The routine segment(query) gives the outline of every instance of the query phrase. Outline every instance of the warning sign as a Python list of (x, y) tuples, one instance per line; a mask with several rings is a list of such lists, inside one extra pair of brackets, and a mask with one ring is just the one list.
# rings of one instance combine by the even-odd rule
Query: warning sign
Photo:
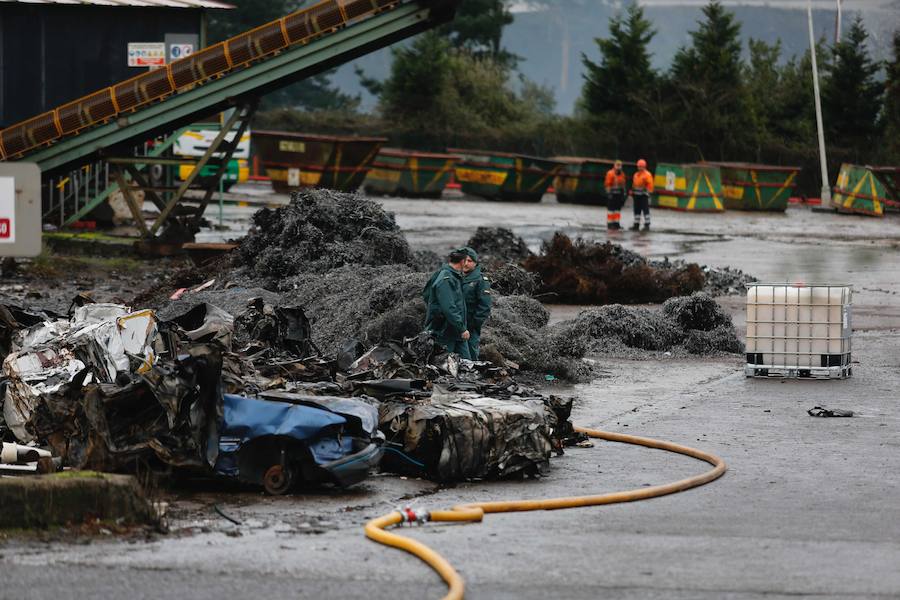
[(128, 43), (128, 67), (157, 67), (166, 65), (166, 46), (164, 42), (158, 43)]
[(15, 216), (16, 208), (15, 179), (12, 177), (0, 177), (0, 244), (10, 244), (15, 243)]

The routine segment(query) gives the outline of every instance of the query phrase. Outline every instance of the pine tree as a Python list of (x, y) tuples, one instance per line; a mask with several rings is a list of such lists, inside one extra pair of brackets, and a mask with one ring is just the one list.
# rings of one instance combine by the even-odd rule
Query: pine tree
[(413, 117), (426, 113), (435, 103), (442, 93), (449, 79), (450, 69), (450, 45), (445, 37), (435, 32), (426, 32), (415, 39), (411, 45), (406, 47), (401, 46), (393, 50), (393, 59), (390, 75), (381, 85), (381, 109), (393, 120), (401, 120), (405, 114)]
[(892, 58), (886, 65), (885, 90), (883, 109), (881, 118), (885, 141), (884, 148), (885, 160), (895, 164), (900, 164), (900, 30), (893, 35)]
[(509, 10), (505, 0), (463, 0), (458, 7), (453, 21), (440, 29), (450, 40), (454, 47), (466, 50), (477, 56), (487, 56), (507, 62), (514, 61), (515, 57), (503, 49), (501, 44), (503, 29), (513, 21), (513, 16)]
[(699, 29), (690, 33), (692, 45), (679, 50), (675, 55), (670, 73), (670, 89), (680, 113), (680, 138), (688, 144), (699, 148), (703, 158), (724, 158), (745, 152), (745, 145), (752, 142), (751, 112), (742, 76), (743, 66), (741, 58), (740, 23), (736, 21), (734, 14), (724, 9), (717, 0), (703, 7), (704, 20), (699, 22)]
[(653, 137), (657, 76), (651, 67), (648, 45), (656, 33), (644, 15), (644, 9), (635, 3), (630, 5), (625, 14), (617, 14), (609, 20), (609, 38), (595, 38), (601, 57), (597, 64), (582, 54), (585, 71), (580, 108), (587, 113), (595, 131), (602, 134), (615, 146), (608, 150), (619, 156), (648, 155), (648, 143)]
[(875, 142), (883, 85), (876, 79), (880, 66), (870, 58), (866, 43), (868, 36), (861, 19), (857, 16), (844, 38), (832, 48), (832, 61), (827, 67), (822, 89), (822, 106), (827, 144), (851, 150), (859, 156), (867, 153)]
[(649, 21), (644, 18), (644, 10), (635, 3), (630, 5), (625, 15), (617, 14), (609, 20), (610, 37), (594, 39), (602, 56), (599, 63), (592, 62), (586, 55), (582, 54), (582, 61), (586, 70), (582, 95), (584, 108), (593, 115), (601, 115), (605, 113), (616, 113), (631, 114), (633, 104), (629, 98), (644, 91), (654, 83), (655, 75), (650, 65), (648, 46), (655, 34)]

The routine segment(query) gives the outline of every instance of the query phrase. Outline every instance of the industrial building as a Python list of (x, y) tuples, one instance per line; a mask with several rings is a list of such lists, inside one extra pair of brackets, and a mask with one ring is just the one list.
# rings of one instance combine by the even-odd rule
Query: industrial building
[(177, 58), (205, 46), (208, 10), (233, 8), (228, 4), (212, 0), (83, 0), (77, 3), (61, 0), (6, 0), (0, 3), (0, 127), (5, 127), (101, 88), (145, 72), (152, 63)]

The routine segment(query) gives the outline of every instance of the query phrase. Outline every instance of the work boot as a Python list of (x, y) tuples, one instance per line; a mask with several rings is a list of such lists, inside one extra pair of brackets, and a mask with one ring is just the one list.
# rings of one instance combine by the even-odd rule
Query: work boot
[(612, 223), (613, 227), (611, 227), (615, 230), (621, 230), (621, 226), (619, 222), (617, 221)]
[(608, 230), (612, 230), (615, 229), (615, 223), (611, 222), (608, 222), (607, 224), (607, 228)]
[(637, 222), (634, 222), (631, 228), (632, 231), (638, 231), (640, 228), (640, 223), (636, 221)]
[(645, 223), (643, 227), (643, 231), (649, 231), (650, 229), (650, 223)]

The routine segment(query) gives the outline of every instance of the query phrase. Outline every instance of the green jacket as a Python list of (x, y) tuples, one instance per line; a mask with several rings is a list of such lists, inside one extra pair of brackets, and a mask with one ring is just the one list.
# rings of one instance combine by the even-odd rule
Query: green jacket
[(470, 331), (480, 332), (483, 325), (489, 317), (491, 312), (492, 300), (490, 293), (490, 281), (483, 274), (480, 266), (476, 266), (471, 272), (463, 276), (462, 280), (463, 292), (465, 299), (468, 320), (467, 324)]
[(467, 329), (466, 320), (466, 306), (462, 291), (462, 275), (447, 264), (433, 274), (423, 289), (422, 295), (426, 305), (425, 329), (432, 332), (440, 341), (455, 341), (461, 339), (460, 335)]

